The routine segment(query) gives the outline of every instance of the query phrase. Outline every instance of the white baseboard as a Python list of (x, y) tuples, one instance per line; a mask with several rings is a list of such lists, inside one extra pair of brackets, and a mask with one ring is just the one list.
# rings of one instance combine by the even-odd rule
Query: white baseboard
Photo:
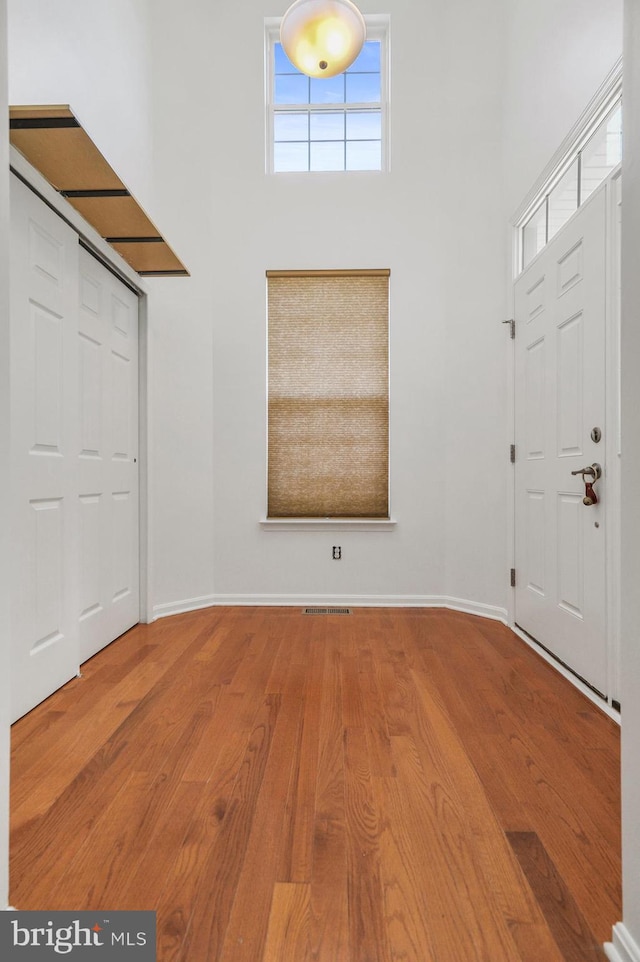
[(613, 927), (613, 942), (604, 944), (604, 950), (607, 957), (611, 962), (640, 962), (640, 948), (623, 923), (619, 922)]
[(184, 613), (213, 606), (217, 604), (214, 595), (209, 595), (184, 600), (154, 605), (152, 609), (152, 617), (151, 621), (155, 621), (156, 619), (177, 614)]
[(483, 617), (493, 620), (499, 621), (506, 625), (507, 623), (507, 609), (478, 602), (461, 599), (449, 596), (442, 596), (433, 604), (427, 606), (432, 607), (444, 607), (449, 609)]
[(506, 623), (507, 619), (506, 609), (486, 604), (448, 596), (418, 595), (320, 595), (316, 594), (284, 595), (257, 595), (231, 594), (205, 596), (157, 605), (153, 609), (154, 619), (214, 606), (280, 606), (284, 607), (327, 606), (362, 607), (440, 607), (472, 614)]

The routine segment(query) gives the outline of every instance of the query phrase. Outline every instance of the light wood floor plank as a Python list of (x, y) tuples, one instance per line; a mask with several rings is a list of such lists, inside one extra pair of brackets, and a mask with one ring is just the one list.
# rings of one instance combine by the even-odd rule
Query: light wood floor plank
[(267, 937), (262, 962), (297, 962), (308, 957), (310, 901), (309, 885), (302, 883), (276, 883), (274, 890)]
[(344, 739), (341, 654), (337, 631), (333, 636), (333, 625), (326, 621), (321, 627), (325, 649), (315, 802), (314, 832), (310, 886), (310, 959), (325, 962), (354, 962), (349, 951), (349, 927), (347, 873), (347, 843), (345, 817), (345, 800)]

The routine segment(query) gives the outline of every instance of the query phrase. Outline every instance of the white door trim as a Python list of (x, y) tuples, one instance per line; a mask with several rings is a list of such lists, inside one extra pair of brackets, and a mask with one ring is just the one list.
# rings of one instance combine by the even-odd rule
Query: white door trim
[(620, 335), (621, 313), (621, 237), (620, 226), (622, 171), (619, 167), (606, 181), (607, 199), (606, 226), (606, 318), (605, 322), (606, 354), (606, 417), (608, 426), (605, 453), (607, 468), (607, 489), (608, 493), (605, 518), (607, 533), (607, 641), (609, 701), (619, 704), (621, 699), (621, 635), (620, 626), (621, 604), (621, 460)]
[(149, 524), (150, 503), (149, 498), (149, 447), (151, 432), (151, 424), (149, 380), (148, 293), (143, 280), (127, 263), (67, 201), (49, 183), (15, 148), (10, 147), (10, 167), (12, 174), (18, 177), (77, 233), (81, 242), (89, 251), (138, 295), (139, 300), (139, 536), (140, 600), (140, 622), (147, 623), (153, 621), (153, 595), (151, 579), (151, 550)]

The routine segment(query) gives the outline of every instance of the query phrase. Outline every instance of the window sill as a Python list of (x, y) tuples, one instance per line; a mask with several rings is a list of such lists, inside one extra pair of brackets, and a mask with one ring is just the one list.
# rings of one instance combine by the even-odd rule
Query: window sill
[(332, 530), (371, 531), (386, 531), (393, 530), (397, 523), (395, 519), (386, 519), (382, 520), (370, 519), (310, 518), (284, 518), (280, 519), (260, 519), (259, 523), (263, 530), (280, 531), (310, 531), (319, 530), (328, 531)]

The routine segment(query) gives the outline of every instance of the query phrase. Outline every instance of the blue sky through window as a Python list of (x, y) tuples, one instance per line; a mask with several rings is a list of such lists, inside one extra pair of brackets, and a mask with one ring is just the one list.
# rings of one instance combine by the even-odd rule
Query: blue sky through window
[(306, 77), (290, 62), (279, 42), (274, 43), (274, 112), (273, 116), (274, 172), (349, 170), (380, 170), (382, 166), (381, 79), (381, 43), (376, 40), (366, 42), (359, 56), (344, 73), (332, 78), (320, 79)]

